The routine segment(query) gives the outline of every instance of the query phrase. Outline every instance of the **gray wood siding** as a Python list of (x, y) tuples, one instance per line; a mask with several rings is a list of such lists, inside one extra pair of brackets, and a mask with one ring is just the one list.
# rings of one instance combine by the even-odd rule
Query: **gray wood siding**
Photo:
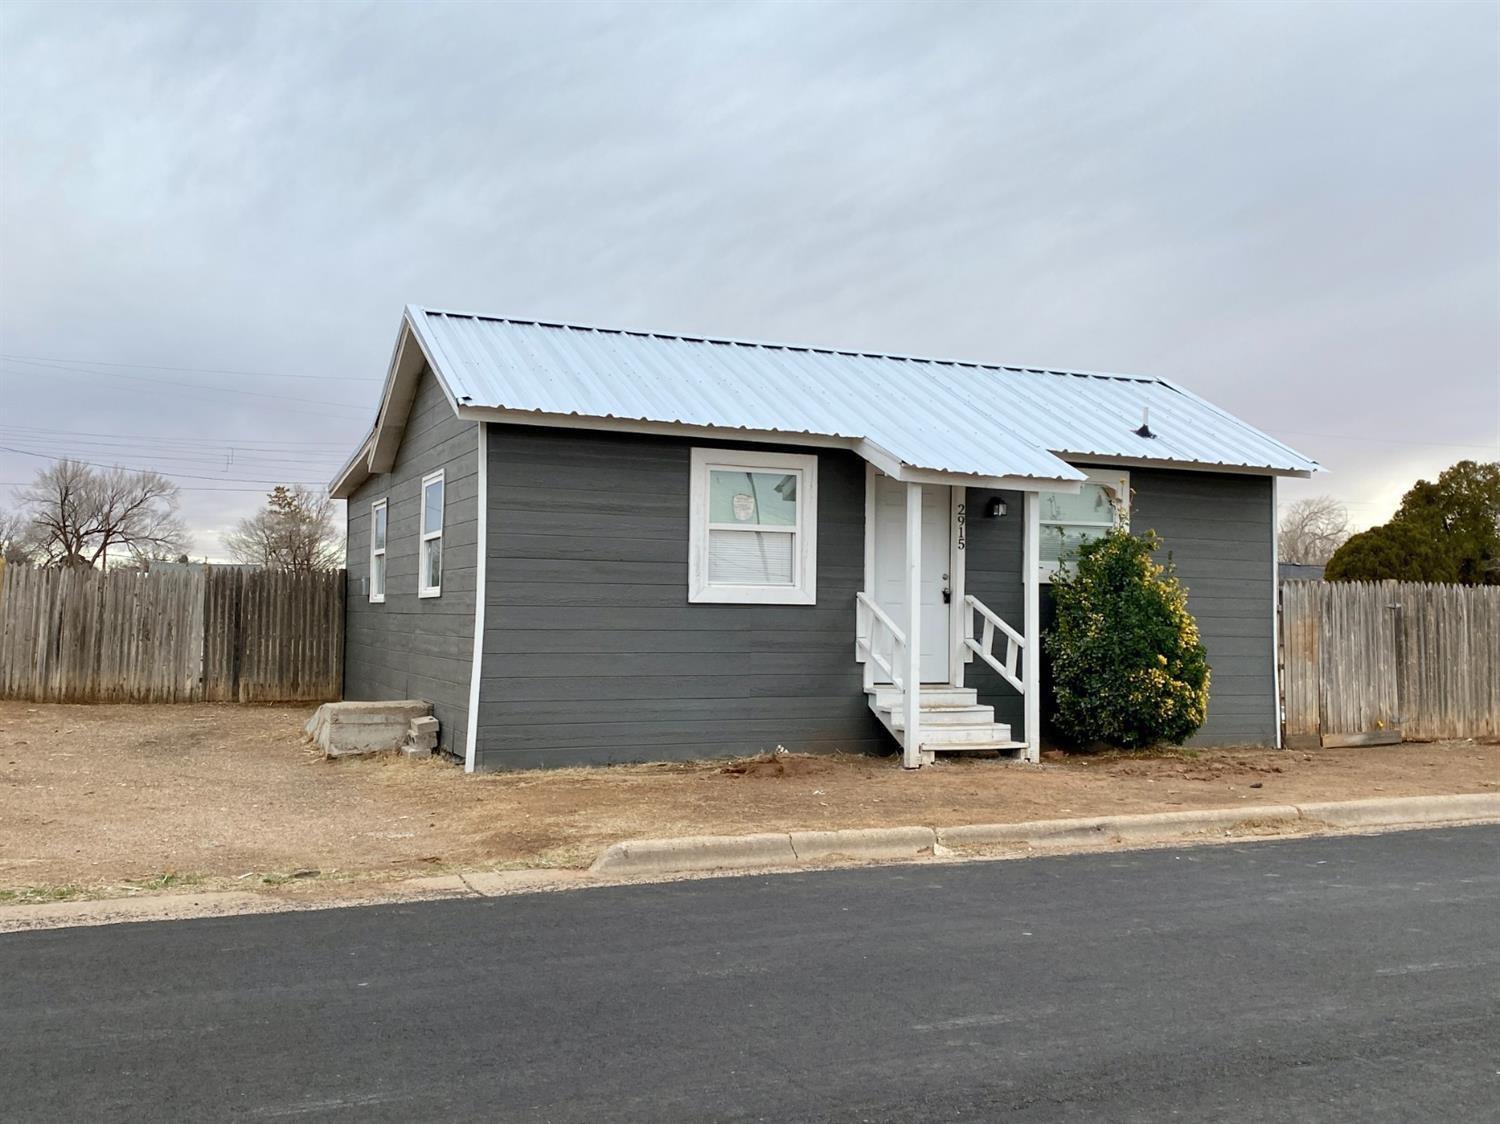
[(864, 464), (852, 453), (819, 451), (818, 600), (815, 606), (690, 604), (686, 598), (691, 448), (724, 443), (494, 425), (489, 432), (489, 534), (484, 661), (478, 737), (479, 767), (488, 769), (746, 755), (784, 746), (791, 751), (889, 751), (891, 745), (868, 709), (853, 654), (854, 598), (863, 581)]
[[(424, 370), (392, 471), (371, 477), (349, 498), (347, 510), (348, 572), (344, 697), (353, 700), (419, 698), (431, 701), (440, 723), (440, 749), (461, 757), (465, 748), (476, 588), (477, 490), (477, 424), (458, 420), (432, 373)], [(421, 479), (441, 467), (445, 474), (442, 593), (436, 598), (417, 597)], [(370, 507), (381, 498), (387, 498), (387, 575), (385, 603), (369, 602)]]
[(1133, 531), (1155, 530), (1162, 538), (1188, 594), (1188, 605), (1197, 622), (1212, 671), (1208, 720), (1190, 745), (1275, 745), (1278, 721), (1275, 682), (1273, 547), (1273, 480), (1264, 476), (1131, 469)]
[[(1133, 531), (1157, 530), (1188, 592), (1189, 608), (1197, 621), (1212, 670), (1208, 721), (1189, 745), (1275, 745), (1277, 704), (1274, 682), (1273, 593), (1271, 570), (1273, 503), (1270, 477), (1149, 469), (1131, 469)], [(968, 490), (967, 589), (1020, 631), (1025, 623), (1021, 575), (1024, 518), (1021, 493)], [(966, 666), (966, 683), (978, 689), (982, 702), (995, 707), (998, 720), (1011, 723), (1015, 736), (1024, 736), (1021, 697), (978, 659)], [(994, 520), (982, 516), (986, 503), (997, 494), (1008, 502), (1008, 515)], [(1052, 618), (1049, 588), (1042, 586), (1042, 619), (1049, 626)]]

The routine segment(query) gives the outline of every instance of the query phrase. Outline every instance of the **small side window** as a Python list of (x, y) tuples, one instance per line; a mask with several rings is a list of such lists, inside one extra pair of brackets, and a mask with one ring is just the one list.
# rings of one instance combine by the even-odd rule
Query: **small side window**
[(444, 506), (444, 476), (441, 470), (424, 478), (422, 484), (420, 530), (419, 573), (419, 597), (438, 597), (441, 593), (442, 571), (442, 545)]
[(385, 600), (386, 576), (387, 518), (387, 501), (383, 499), (373, 503), (371, 507), (371, 525), (369, 583), (369, 602), (382, 604)]

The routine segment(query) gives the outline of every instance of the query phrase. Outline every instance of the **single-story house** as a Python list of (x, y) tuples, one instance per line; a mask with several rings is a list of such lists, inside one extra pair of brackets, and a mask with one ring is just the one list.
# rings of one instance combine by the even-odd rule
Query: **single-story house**
[(1312, 474), (1318, 464), (1166, 379), (1002, 366), (516, 320), (407, 307), (372, 430), (331, 486), (349, 509), (345, 698), (427, 698), (441, 722), (441, 749), (474, 770), (748, 754), (772, 749), (882, 751), (897, 743), (913, 768), (945, 750), (992, 748), (1036, 761), (1042, 726), (1039, 648), (1045, 588), (1065, 549), (1117, 522), (1160, 532), (1177, 565), (1214, 669), (1203, 744), (1279, 744), (1276, 638), (1276, 478)]

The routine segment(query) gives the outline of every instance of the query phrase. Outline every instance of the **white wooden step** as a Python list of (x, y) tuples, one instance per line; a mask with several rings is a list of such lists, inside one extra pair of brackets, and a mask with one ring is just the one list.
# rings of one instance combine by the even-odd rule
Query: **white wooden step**
[(1006, 755), (1024, 755), (1027, 744), (1010, 740), (1002, 740), (988, 743), (966, 743), (959, 745), (934, 745), (924, 742), (922, 749), (924, 756), (940, 753), (951, 754), (966, 753), (995, 752)]
[(982, 726), (960, 727), (924, 728), (921, 738), (923, 746), (929, 748), (939, 748), (947, 746), (965, 746), (978, 743), (986, 744), (1011, 740), (1009, 727), (1003, 724), (987, 724)]
[[(994, 723), (994, 711), (992, 706), (975, 705), (960, 707), (921, 707), (921, 720), (924, 728), (964, 726), (987, 726)], [(905, 715), (898, 702), (897, 706), (880, 708), (890, 711), (896, 728), (904, 729)]]
[[(962, 688), (939, 685), (922, 685), (920, 699), (923, 708), (943, 706), (977, 706), (977, 690), (973, 688)], [(899, 706), (904, 697), (904, 691), (892, 685), (885, 684), (866, 689), (866, 693), (872, 696), (877, 707)]]

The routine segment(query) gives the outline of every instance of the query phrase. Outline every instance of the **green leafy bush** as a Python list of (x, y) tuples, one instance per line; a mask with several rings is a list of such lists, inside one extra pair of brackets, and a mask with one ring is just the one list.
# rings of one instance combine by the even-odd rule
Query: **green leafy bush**
[(1062, 739), (1078, 747), (1102, 743), (1122, 748), (1140, 748), (1161, 743), (1180, 744), (1199, 729), (1207, 717), (1209, 669), (1195, 622), (1187, 609), (1186, 594), (1170, 567), (1156, 563), (1151, 555), (1162, 545), (1154, 531), (1138, 537), (1118, 528), (1081, 546), (1068, 566), (1051, 582), (1057, 618), (1043, 640), (1052, 666), (1053, 722)]

